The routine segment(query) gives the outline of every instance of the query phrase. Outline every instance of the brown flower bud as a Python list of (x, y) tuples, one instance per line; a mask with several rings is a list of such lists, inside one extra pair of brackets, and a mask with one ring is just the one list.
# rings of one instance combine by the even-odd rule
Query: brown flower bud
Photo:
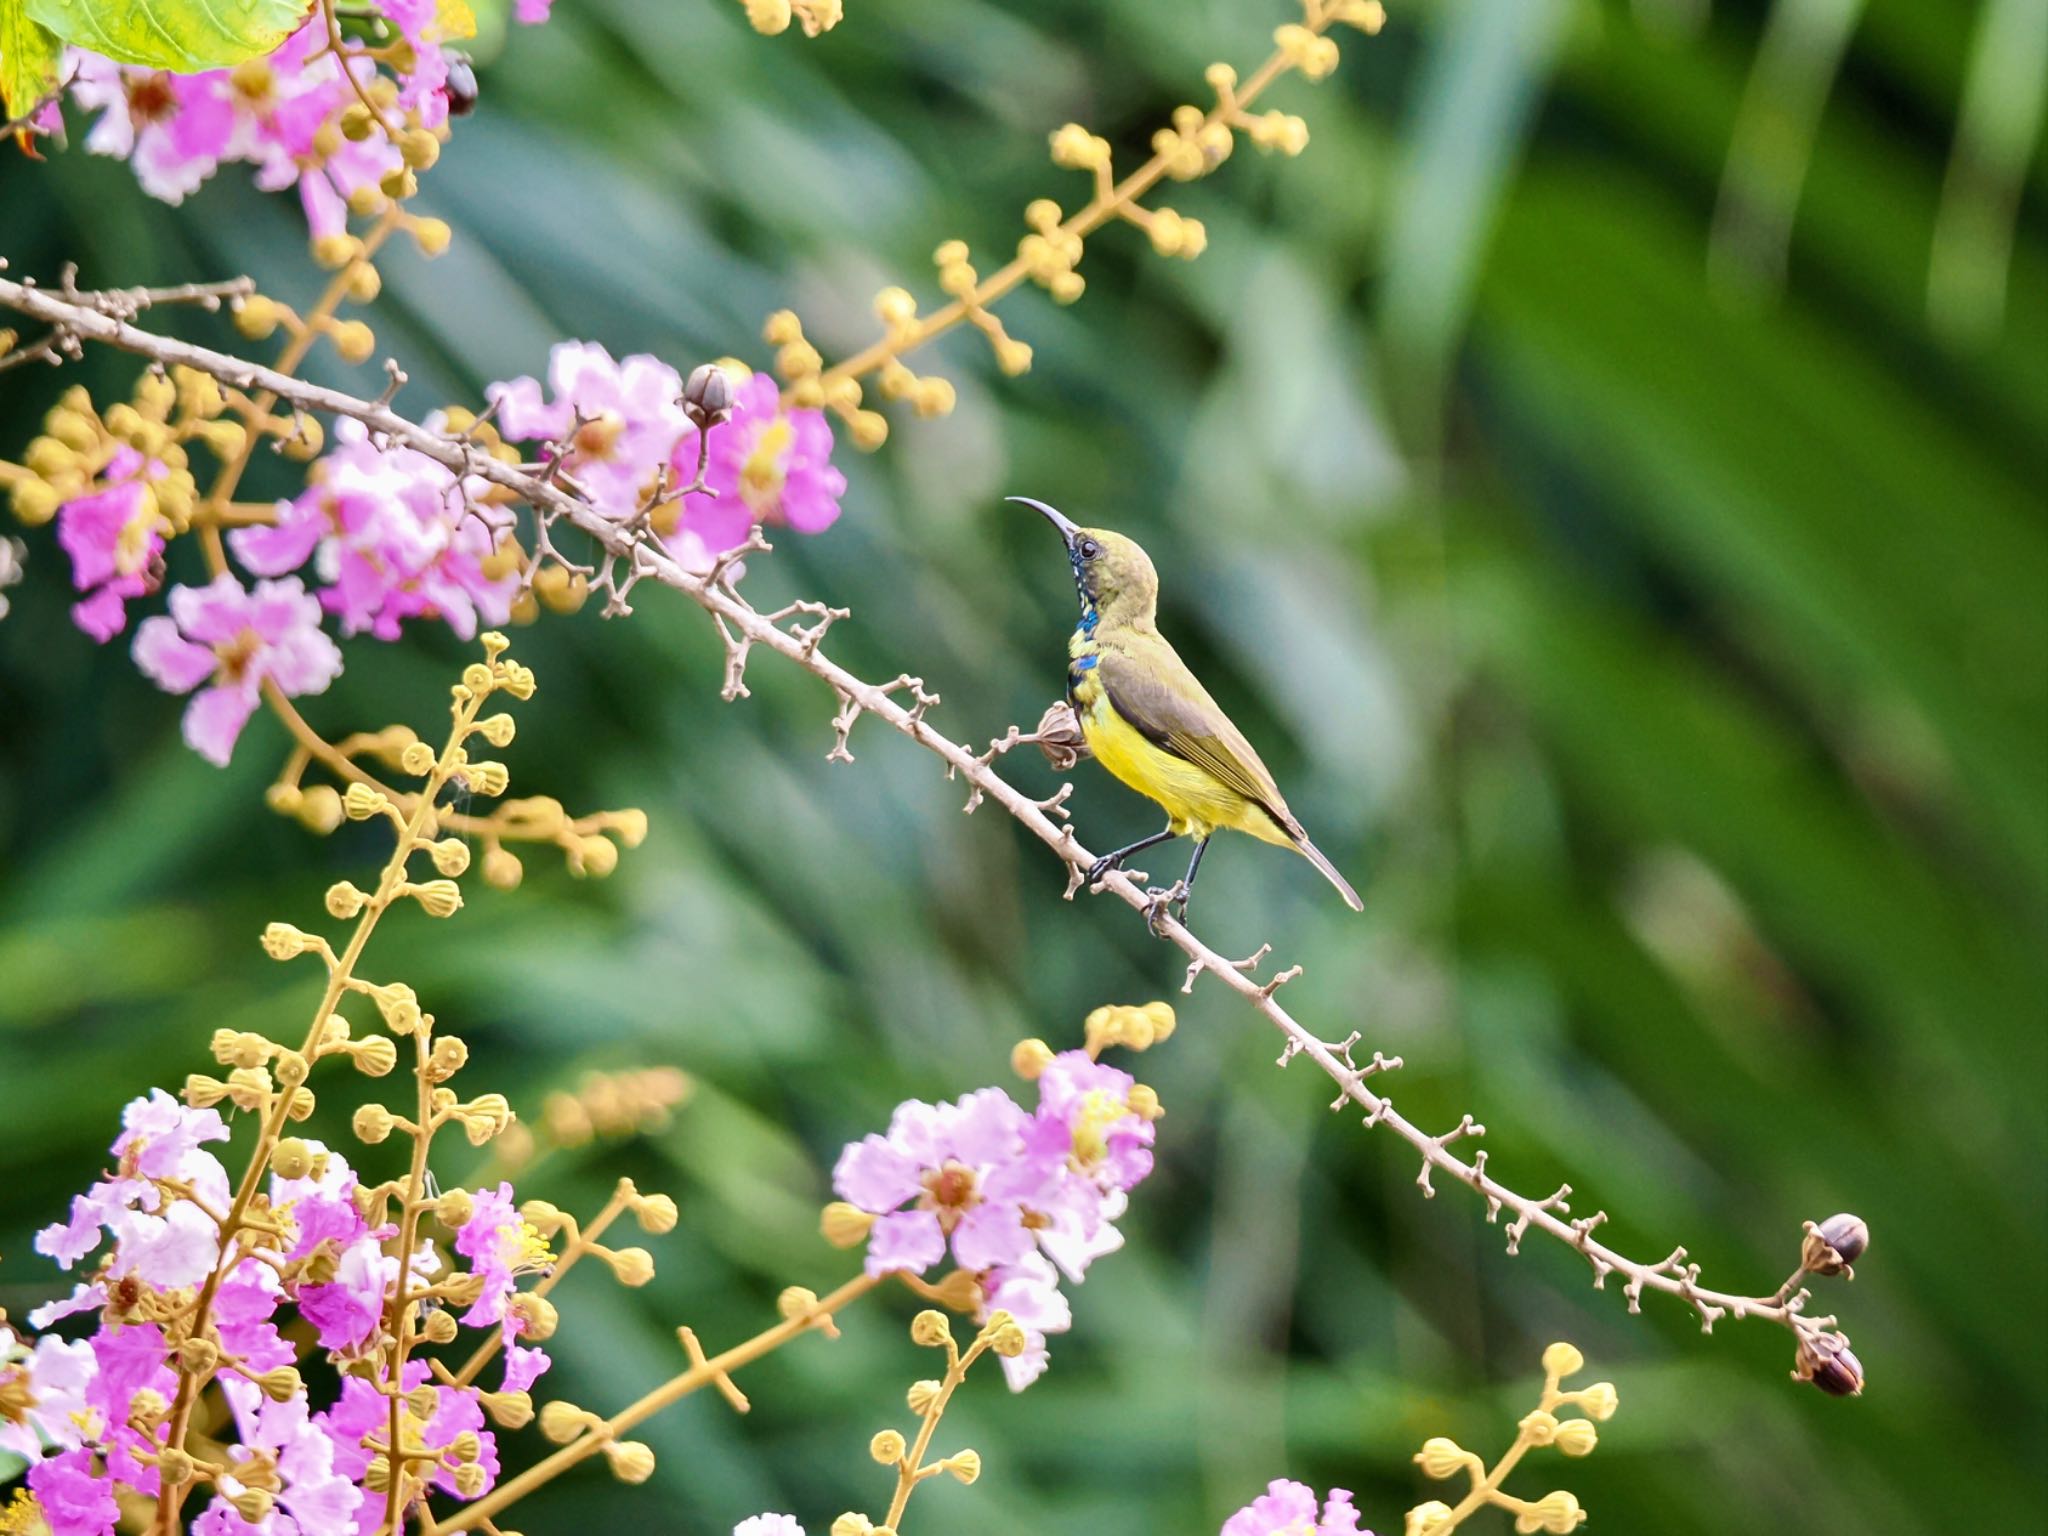
[(1841, 1397), (1861, 1395), (1864, 1385), (1863, 1369), (1845, 1337), (1835, 1332), (1820, 1331), (1801, 1334), (1795, 1356), (1794, 1379), (1811, 1382), (1826, 1394)]
[(1869, 1239), (1868, 1225), (1851, 1213), (1840, 1213), (1819, 1224), (1806, 1222), (1801, 1263), (1809, 1273), (1824, 1276), (1840, 1275), (1853, 1280), (1852, 1264), (1866, 1251)]
[(686, 414), (701, 428), (723, 422), (729, 418), (733, 401), (731, 382), (723, 370), (714, 364), (704, 364), (692, 371), (684, 387), (682, 402)]
[(460, 55), (449, 55), (443, 90), (450, 118), (467, 116), (474, 111), (479, 95), (478, 82), (472, 65), (468, 59)]
[(1071, 707), (1063, 701), (1050, 706), (1042, 715), (1035, 732), (1041, 752), (1055, 772), (1067, 772), (1081, 759), (1091, 755)]

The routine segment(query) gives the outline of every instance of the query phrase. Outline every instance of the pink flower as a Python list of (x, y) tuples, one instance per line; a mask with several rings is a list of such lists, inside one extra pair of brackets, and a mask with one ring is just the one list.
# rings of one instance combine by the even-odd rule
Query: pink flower
[(98, 1370), (93, 1346), (86, 1341), (70, 1342), (51, 1334), (37, 1339), (32, 1351), (25, 1351), (11, 1330), (0, 1324), (0, 1382), (12, 1385), (24, 1377), (31, 1404), (20, 1421), (0, 1414), (0, 1448), (32, 1462), (42, 1454), (45, 1442), (67, 1451), (83, 1444), (83, 1423), (88, 1421), (87, 1394)]
[(466, 1326), (483, 1326), (506, 1319), (506, 1304), (515, 1287), (515, 1269), (528, 1253), (524, 1222), (513, 1201), (512, 1185), (501, 1182), (495, 1190), (476, 1190), (472, 1216), (456, 1234), (455, 1250), (471, 1260), (471, 1272), (483, 1281), (482, 1293), (460, 1320)]
[(795, 1517), (784, 1514), (764, 1513), (745, 1520), (734, 1528), (733, 1536), (807, 1536), (802, 1527)]
[(125, 68), (99, 56), (75, 50), (68, 55), (72, 97), (81, 107), (102, 113), (85, 138), (89, 152), (128, 159), (146, 192), (162, 200), (178, 204), (214, 172), (228, 147), (233, 125), (232, 112), (211, 89), (206, 75), (180, 76), (138, 68)]
[(164, 542), (161, 518), (149, 483), (169, 474), (166, 466), (125, 445), (117, 450), (99, 476), (103, 488), (62, 504), (57, 517), (57, 539), (71, 560), (75, 589), (88, 595), (72, 609), (75, 623), (102, 644), (126, 626), (125, 600), (154, 591), (159, 580)]
[(31, 1464), (27, 1481), (53, 1536), (111, 1536), (119, 1513), (111, 1479), (94, 1471), (91, 1451), (77, 1448)]
[(139, 625), (133, 648), (138, 667), (168, 692), (200, 692), (184, 712), (183, 735), (188, 744), (209, 760), (225, 767), (244, 724), (256, 707), (265, 680), (288, 696), (322, 692), (342, 668), (339, 650), (319, 628), (320, 606), (296, 579), (260, 582), (249, 593), (229, 574), (221, 574), (204, 588), (175, 587), (169, 597), (170, 617), (154, 616)]
[(381, 639), (397, 639), (404, 618), (441, 618), (464, 640), (475, 635), (479, 623), (507, 623), (519, 581), (511, 571), (488, 577), (484, 569), (505, 531), (487, 525), (471, 509), (471, 498), (485, 489), (481, 482), (463, 482), (437, 461), (404, 447), (382, 448), (369, 441), (363, 424), (347, 419), (336, 427), (337, 446), (317, 463), (305, 492), (278, 505), (275, 525), (235, 530), (228, 539), (236, 559), (258, 576), (280, 576), (313, 561), (325, 586), (319, 594), (323, 607), (340, 616), (345, 635), (369, 631)]
[(553, 0), (517, 0), (515, 11), (516, 18), (520, 23), (529, 25), (545, 23), (549, 18)]
[(397, 1263), (383, 1254), (381, 1242), (374, 1236), (365, 1236), (347, 1245), (338, 1257), (332, 1282), (301, 1286), (296, 1299), (300, 1315), (313, 1326), (322, 1349), (347, 1353), (369, 1340), (381, 1320), (387, 1286), (396, 1273)]
[[(336, 1470), (337, 1448), (325, 1426), (313, 1420), (304, 1390), (283, 1402), (270, 1402), (254, 1384), (236, 1375), (224, 1374), (218, 1379), (236, 1414), (242, 1443), (228, 1447), (229, 1466), (218, 1496), (194, 1528), (211, 1536), (238, 1536), (261, 1531), (270, 1536), (355, 1536), (360, 1494), (352, 1478)], [(291, 1523), (280, 1523), (273, 1517), (258, 1525), (244, 1521), (227, 1500), (247, 1487), (235, 1473), (258, 1452), (268, 1452), (284, 1485), (276, 1501)]]
[[(99, 1245), (103, 1229), (116, 1237), (116, 1249), (108, 1275), (133, 1276), (167, 1289), (192, 1282), (185, 1276), (208, 1273), (218, 1251), (218, 1231), (200, 1209), (186, 1202), (172, 1202), (162, 1215), (152, 1214), (165, 1204), (153, 1180), (176, 1178), (217, 1209), (225, 1209), (229, 1197), (226, 1171), (203, 1144), (228, 1137), (218, 1111), (188, 1109), (159, 1089), (125, 1107), (123, 1131), (111, 1148), (119, 1162), (115, 1176), (98, 1182), (73, 1200), (69, 1220), (43, 1229), (34, 1247), (68, 1269)], [(38, 1325), (96, 1304), (98, 1292), (90, 1289), (81, 1301), (38, 1310), (30, 1319)]]
[(843, 1199), (878, 1217), (870, 1235), (866, 1269), (876, 1275), (896, 1270), (921, 1273), (943, 1258), (949, 1244), (960, 1267), (976, 1271), (1023, 1258), (1034, 1246), (1025, 1222), (1025, 1203), (1040, 1198), (1057, 1180), (1056, 1151), (1026, 1140), (1033, 1120), (1000, 1089), (988, 1088), (941, 1107), (910, 1100), (897, 1108), (886, 1136), (871, 1135), (845, 1148), (834, 1170), (834, 1187)]
[(1319, 1514), (1315, 1492), (1303, 1484), (1278, 1478), (1269, 1484), (1267, 1492), (1231, 1517), (1222, 1528), (1218, 1536), (1371, 1536), (1361, 1528), (1349, 1491), (1334, 1488)]
[(674, 369), (642, 353), (617, 361), (599, 344), (573, 341), (556, 344), (549, 356), (547, 396), (538, 380), (527, 376), (487, 387), (486, 396), (498, 405), (497, 422), (506, 440), (560, 445), (560, 468), (600, 511), (623, 519), (641, 510), (688, 424), (679, 404), (682, 382)]
[[(834, 440), (825, 413), (816, 409), (783, 409), (774, 379), (757, 373), (734, 388), (732, 419), (712, 429), (705, 479), (717, 497), (688, 495), (673, 544), (694, 539), (712, 556), (743, 543), (754, 524), (790, 527), (801, 533), (820, 533), (838, 518), (845, 477), (829, 462)], [(678, 443), (672, 458), (678, 486), (694, 477), (699, 452), (697, 429), (692, 425)], [(677, 557), (690, 565), (689, 555), (677, 548)]]
[(984, 1322), (996, 1310), (1008, 1311), (1025, 1333), (1028, 1347), (1017, 1357), (1000, 1357), (1006, 1380), (1013, 1391), (1021, 1391), (1039, 1377), (1049, 1364), (1048, 1335), (1068, 1331), (1073, 1319), (1068, 1300), (1059, 1288), (1059, 1275), (1052, 1264), (1035, 1252), (1011, 1264), (999, 1267), (983, 1278), (983, 1301), (977, 1319)]

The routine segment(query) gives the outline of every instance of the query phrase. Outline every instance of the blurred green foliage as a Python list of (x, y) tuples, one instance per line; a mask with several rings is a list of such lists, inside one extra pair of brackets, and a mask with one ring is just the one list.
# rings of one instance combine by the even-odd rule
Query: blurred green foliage
[[(1277, 92), (1314, 133), (1300, 161), (1237, 157), (1166, 200), (1209, 223), (1209, 253), (1169, 265), (1130, 230), (1095, 237), (1074, 309), (1023, 293), (1005, 312), (1038, 365), (1007, 381), (971, 336), (938, 347), (962, 407), (856, 460), (843, 521), (758, 563), (747, 590), (850, 605), (834, 651), (870, 676), (916, 670), (947, 697), (934, 722), (969, 741), (1033, 719), (1057, 690), (1071, 592), (1046, 530), (998, 497), (1022, 491), (1135, 534), (1162, 567), (1166, 627), (1267, 754), (1307, 825), (1368, 895), (1359, 920), (1303, 864), (1239, 839), (1211, 855), (1195, 918), (1215, 944), (1308, 966), (1287, 997), (1303, 1019), (1408, 1058), (1392, 1091), (1426, 1125), (1485, 1120), (1493, 1170), (1531, 1192), (1569, 1181), (1641, 1257), (1684, 1242), (1715, 1284), (1768, 1291), (1793, 1264), (1799, 1220), (1853, 1207), (1876, 1233), (1854, 1287), (1828, 1286), (1870, 1375), (1858, 1402), (1793, 1386), (1784, 1334), (1726, 1321), (1710, 1340), (1673, 1304), (1634, 1319), (1553, 1244), (1510, 1258), (1462, 1191), (1420, 1201), (1407, 1155), (1324, 1107), (1330, 1091), (1219, 990), (1198, 989), (1171, 1044), (1139, 1065), (1170, 1111), (1126, 1251), (1093, 1271), (1046, 1380), (1017, 1399), (978, 1382), (942, 1433), (985, 1454), (983, 1481), (920, 1495), (914, 1530), (1202, 1533), (1279, 1474), (1352, 1487), (1384, 1535), (1429, 1488), (1407, 1459), (1427, 1433), (1505, 1444), (1545, 1343), (1566, 1336), (1621, 1387), (1623, 1411), (1569, 1480), (1605, 1530), (1922, 1532), (2037, 1528), (2043, 1503), (2044, 999), (2048, 999), (2048, 253), (2027, 6), (1450, 0), (1395, 15), (1327, 84)], [(581, 886), (539, 858), (516, 895), (483, 890), (451, 926), (395, 918), (371, 952), (475, 1048), (470, 1080), (525, 1102), (592, 1065), (677, 1062), (700, 1091), (659, 1138), (549, 1162), (529, 1192), (585, 1209), (624, 1171), (684, 1208), (645, 1292), (573, 1275), (549, 1388), (582, 1404), (617, 1405), (676, 1365), (681, 1320), (715, 1346), (761, 1327), (784, 1283), (826, 1288), (849, 1267), (814, 1231), (835, 1151), (905, 1096), (944, 1097), (996, 1080), (1020, 1035), (1072, 1042), (1090, 1005), (1174, 994), (1182, 970), (1120, 907), (1059, 901), (1061, 870), (991, 809), (968, 820), (928, 754), (863, 726), (854, 768), (826, 768), (828, 698), (813, 680), (763, 658), (742, 704), (718, 704), (719, 647), (697, 611), (647, 592), (630, 622), (554, 618), (515, 638), (542, 681), (510, 755), (516, 791), (648, 808), (655, 831), (609, 882)], [(394, 257), (375, 319), (417, 411), (542, 365), (565, 335), (689, 362), (760, 353), (760, 319), (792, 303), (829, 356), (872, 335), (868, 298), (886, 280), (931, 295), (929, 251), (949, 235), (1003, 254), (1029, 197), (1083, 191), (1044, 156), (1047, 131), (1077, 118), (1134, 156), (1214, 57), (1256, 63), (1284, 4), (861, 1), (827, 38), (757, 38), (730, 4), (588, 0), (509, 40), (421, 200), (458, 230), (441, 262)], [(199, 1065), (214, 1026), (293, 1031), (313, 992), (252, 942), (266, 919), (316, 923), (321, 888), (382, 858), (374, 832), (315, 840), (260, 807), (283, 737), (259, 720), (224, 773), (178, 745), (177, 705), (67, 626), (60, 554), (41, 533), (0, 642), (0, 1302), (18, 1314), (57, 1283), (27, 1242), (95, 1167), (123, 1100)], [(518, 1527), (720, 1532), (763, 1507), (828, 1518), (884, 1501), (864, 1446), (923, 1368), (896, 1297), (752, 1369), (745, 1420), (706, 1394), (654, 1423), (651, 1489), (578, 1475), (531, 1502)], [(0, 245), (18, 270), (123, 284), (252, 273), (286, 299), (312, 288), (298, 211), (229, 175), (177, 210), (146, 201), (124, 167), (72, 153), (0, 163)], [(460, 646), (354, 644), (345, 677), (309, 713), (328, 732), (437, 719)], [(1151, 829), (1154, 813), (1084, 764), (1076, 823), (1096, 847)], [(19, 450), (59, 381), (29, 370), (0, 378), (1, 451)], [(102, 355), (67, 373), (124, 392), (134, 364)], [(359, 1084), (335, 1082), (322, 1123), (335, 1133)], [(1958, 122), (1979, 158), (1948, 167)]]

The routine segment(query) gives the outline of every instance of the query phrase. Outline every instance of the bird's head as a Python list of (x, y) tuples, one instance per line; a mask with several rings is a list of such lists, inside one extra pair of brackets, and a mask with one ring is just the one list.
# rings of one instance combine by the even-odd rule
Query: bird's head
[(1013, 496), (1007, 499), (1031, 507), (1049, 520), (1064, 540), (1070, 561), (1084, 621), (1091, 615), (1110, 615), (1114, 621), (1151, 624), (1156, 612), (1157, 576), (1150, 559), (1135, 541), (1108, 529), (1079, 527), (1051, 506), (1030, 498)]

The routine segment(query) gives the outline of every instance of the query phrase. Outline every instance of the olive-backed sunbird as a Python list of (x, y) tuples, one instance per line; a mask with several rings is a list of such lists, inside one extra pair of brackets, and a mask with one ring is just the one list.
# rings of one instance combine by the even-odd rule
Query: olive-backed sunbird
[(1158, 580), (1151, 560), (1135, 542), (1110, 530), (1079, 527), (1052, 507), (1027, 497), (1009, 497), (1042, 513), (1065, 540), (1082, 613), (1069, 644), (1067, 695), (1090, 751), (1116, 778), (1161, 805), (1169, 817), (1165, 830), (1101, 857), (1088, 871), (1091, 882), (1141, 850), (1178, 836), (1193, 837), (1196, 847), (1174, 897), (1182, 916), (1211, 834), (1229, 827), (1300, 852), (1335, 886), (1353, 910), (1364, 910), (1358, 894), (1309, 838), (1289, 809), (1260, 757), (1156, 627)]

